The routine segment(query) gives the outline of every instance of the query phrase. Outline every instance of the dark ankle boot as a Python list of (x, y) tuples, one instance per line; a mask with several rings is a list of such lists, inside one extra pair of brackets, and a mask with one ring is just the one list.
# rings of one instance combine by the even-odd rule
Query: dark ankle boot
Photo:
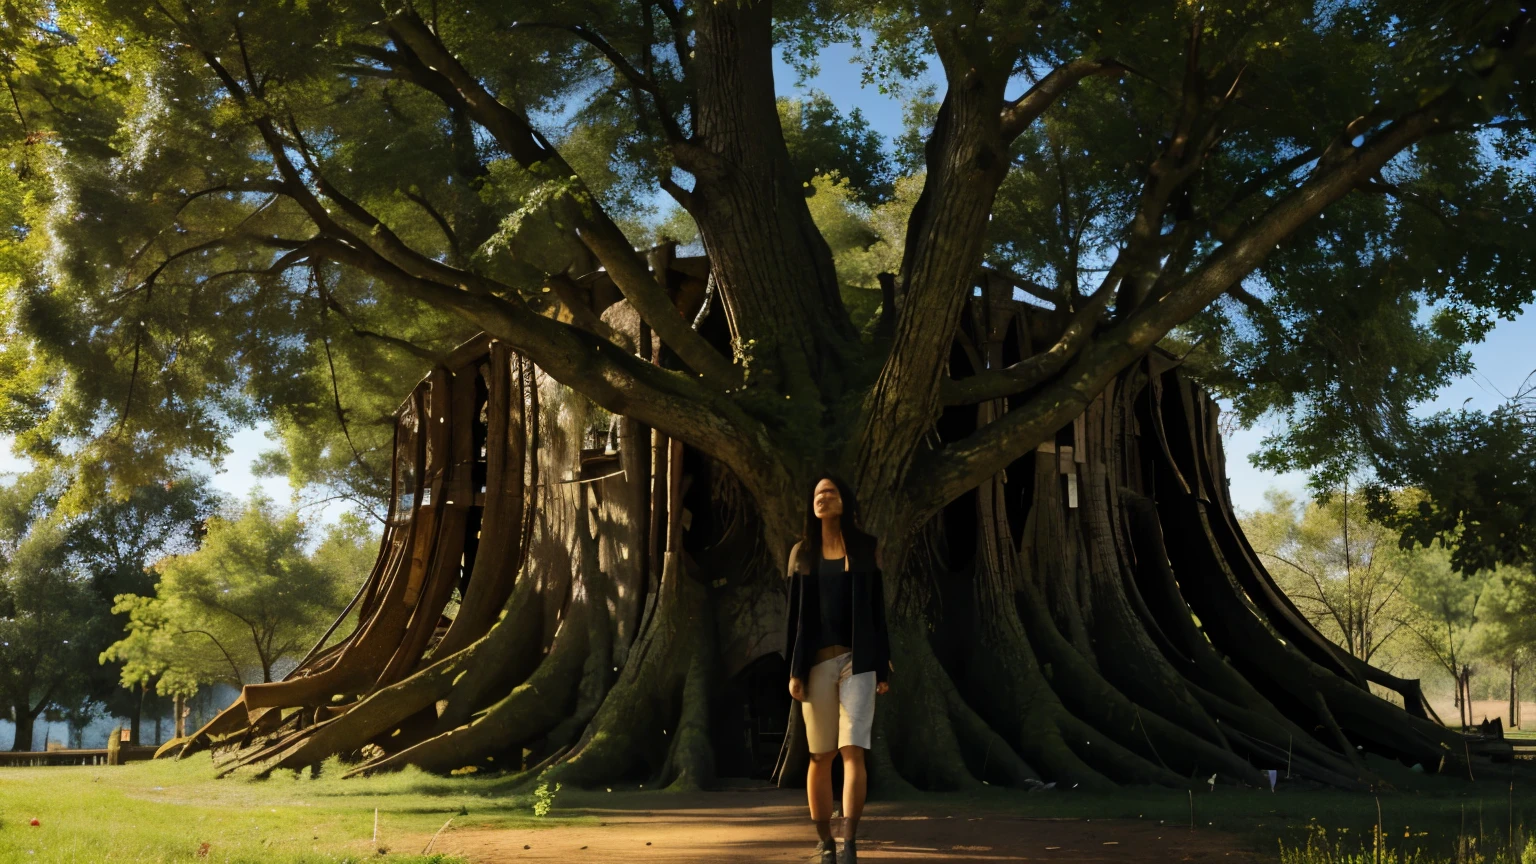
[(849, 837), (844, 839), (841, 859), (838, 864), (856, 864), (857, 860), (855, 838)]
[(816, 854), (812, 859), (812, 864), (838, 864), (837, 848), (835, 840), (830, 838), (818, 842)]

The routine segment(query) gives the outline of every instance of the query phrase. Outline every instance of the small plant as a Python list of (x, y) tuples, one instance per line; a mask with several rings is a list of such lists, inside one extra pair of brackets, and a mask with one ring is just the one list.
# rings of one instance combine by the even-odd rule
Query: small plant
[(542, 818), (547, 815), (553, 805), (555, 796), (561, 790), (561, 784), (557, 782), (552, 791), (546, 781), (539, 785), (534, 792), (533, 814)]

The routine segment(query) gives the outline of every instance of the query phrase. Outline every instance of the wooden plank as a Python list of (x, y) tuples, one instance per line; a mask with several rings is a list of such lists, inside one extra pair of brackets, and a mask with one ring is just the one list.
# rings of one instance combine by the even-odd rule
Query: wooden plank
[(493, 338), (487, 333), (483, 331), (469, 338), (452, 350), (444, 361), (444, 365), (452, 373), (457, 374), (467, 368), (471, 369), (481, 361), (489, 351), (490, 345)]
[(406, 588), (401, 599), (409, 607), (414, 607), (419, 599), (439, 534), (437, 529), (442, 507), (446, 469), (450, 459), (448, 451), (449, 433), (447, 422), (451, 407), (451, 377), (445, 367), (436, 367), (429, 378), (423, 429), (425, 452), (423, 494), (418, 506), (417, 522), (430, 521), (417, 533), (420, 540), (414, 547)]
[[(329, 704), (332, 695), (361, 693), (375, 681), (400, 643), (411, 607), (403, 603), (412, 558), (417, 542), (422, 541), (421, 494), (425, 471), (415, 470), (407, 480), (402, 469), (396, 467), (402, 479), (399, 485), (414, 490), (409, 521), (404, 527), (385, 567), (377, 599), (356, 636), (331, 668), (312, 676), (279, 682), (245, 685), (240, 702), (248, 713), (254, 709)], [(409, 410), (402, 413), (402, 424), (409, 427), (413, 422), (416, 433), (424, 433), (425, 399), (428, 384), (423, 380), (413, 392)], [(404, 450), (407, 458), (422, 466), (427, 434), (406, 435)]]
[(487, 403), (486, 488), (476, 494), (476, 503), (483, 507), (478, 550), (458, 615), (430, 656), (438, 659), (468, 646), (487, 632), (510, 594), (516, 577), (524, 497), (523, 481), (525, 452), (524, 406), (523, 383), (512, 367), (519, 361), (504, 342), (496, 341), (491, 344), (490, 360), (486, 368)]
[[(60, 749), (44, 751), (0, 751), (0, 767), (44, 767), (106, 765), (109, 751), (105, 749)], [(119, 751), (121, 762), (146, 761), (153, 758), (158, 747), (145, 745), (123, 745)]]
[[(465, 533), (470, 502), (468, 494), (448, 492), (437, 510), (437, 523), (430, 562), (420, 596), (399, 647), (374, 686), (376, 690), (402, 679), (418, 668), (428, 644), (440, 621), (442, 613), (458, 582), (459, 570), (465, 546)], [(444, 459), (459, 476), (468, 477), (473, 463), (472, 426), (476, 407), (474, 379), (471, 374), (461, 374), (450, 383), (452, 397), (443, 410), (448, 422), (444, 437), (451, 443)]]
[(479, 377), (479, 363), (472, 363), (452, 374), (452, 405), (450, 425), (450, 461), (445, 489), (445, 504), (469, 507), (475, 490), (471, 486), (476, 454), (472, 452), (476, 403), (476, 383)]

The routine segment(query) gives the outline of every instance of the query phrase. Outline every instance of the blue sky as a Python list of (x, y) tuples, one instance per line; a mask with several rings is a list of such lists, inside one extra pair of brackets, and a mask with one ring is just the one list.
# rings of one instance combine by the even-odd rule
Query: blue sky
[[(1464, 405), (1476, 409), (1491, 409), (1516, 389), (1536, 365), (1536, 315), (1529, 306), (1515, 321), (1501, 321), (1484, 342), (1470, 347), (1475, 372), (1444, 387), (1435, 399), (1415, 411), (1423, 414)], [(793, 69), (779, 59), (775, 69), (778, 92), (785, 95), (815, 89), (824, 92), (845, 112), (857, 106), (874, 129), (891, 138), (902, 131), (902, 101), (863, 85), (851, 46), (833, 45), (822, 51), (819, 75), (799, 86)], [(1226, 442), (1232, 497), (1239, 508), (1252, 510), (1262, 505), (1264, 492), (1272, 486), (1302, 494), (1306, 477), (1299, 473), (1278, 475), (1255, 468), (1247, 461), (1269, 429), (1261, 425), (1229, 435)], [(266, 438), (266, 428), (242, 430), (231, 439), (232, 454), (226, 459), (222, 472), (214, 474), (214, 486), (229, 495), (242, 499), (258, 486), (276, 500), (286, 500), (290, 493), (285, 480), (254, 477), (249, 466), (260, 451), (276, 446)], [(10, 452), (10, 439), (0, 435), (0, 474), (25, 468)], [(327, 522), (336, 515), (335, 505), (311, 510)], [(932, 71), (928, 80), (939, 83)]]

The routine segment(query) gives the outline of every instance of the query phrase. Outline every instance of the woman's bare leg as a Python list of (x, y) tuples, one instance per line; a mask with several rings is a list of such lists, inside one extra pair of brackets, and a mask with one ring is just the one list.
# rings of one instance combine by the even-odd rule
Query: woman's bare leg
[(815, 822), (819, 839), (824, 841), (831, 839), (830, 821), (832, 808), (832, 785), (831, 780), (832, 758), (836, 751), (828, 751), (824, 753), (811, 753), (807, 776), (807, 789), (811, 818)]
[(865, 803), (867, 786), (867, 777), (865, 763), (865, 749), (857, 745), (848, 745), (840, 748), (843, 760), (843, 793), (842, 810), (845, 821), (844, 839), (855, 838), (857, 826)]

